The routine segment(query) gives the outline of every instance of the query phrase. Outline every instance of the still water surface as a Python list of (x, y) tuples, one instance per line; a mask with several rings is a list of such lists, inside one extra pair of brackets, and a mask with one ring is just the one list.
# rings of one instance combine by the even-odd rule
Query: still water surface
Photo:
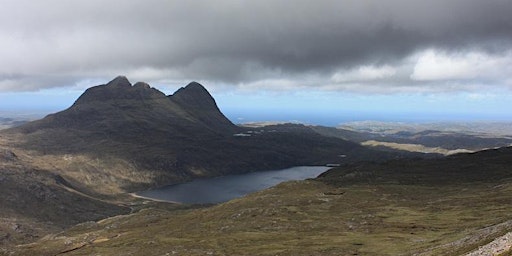
[(153, 199), (183, 203), (192, 204), (217, 203), (223, 202), (257, 191), (273, 186), (285, 181), (296, 180), (302, 180), (315, 177), (329, 169), (329, 167), (319, 166), (301, 166), (281, 170), (254, 172), (245, 174), (231, 175), (214, 178), (196, 180), (186, 183), (171, 185), (156, 189), (137, 193), (137, 195)]

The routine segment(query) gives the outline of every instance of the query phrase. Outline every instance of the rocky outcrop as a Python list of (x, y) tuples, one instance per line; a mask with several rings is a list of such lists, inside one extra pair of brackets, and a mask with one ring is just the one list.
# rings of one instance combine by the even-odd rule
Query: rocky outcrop
[(17, 160), (17, 155), (13, 152), (11, 150), (5, 149), (0, 148), (0, 161), (13, 161)]

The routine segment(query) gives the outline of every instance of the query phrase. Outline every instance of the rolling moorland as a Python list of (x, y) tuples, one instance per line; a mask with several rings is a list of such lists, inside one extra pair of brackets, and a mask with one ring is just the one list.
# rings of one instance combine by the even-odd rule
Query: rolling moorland
[[(0, 219), (0, 254), (11, 255), (272, 255), (395, 255), (399, 254), (450, 255), (464, 254), (512, 230), (510, 214), (512, 165), (510, 138), (503, 133), (495, 136), (442, 131), (398, 131), (384, 134), (368, 131), (288, 124), (247, 127), (234, 125), (219, 110), (214, 100), (202, 85), (194, 82), (168, 96), (144, 83), (131, 84), (125, 77), (118, 77), (107, 84), (91, 87), (69, 108), (41, 119), (0, 131)], [(324, 165), (330, 163), (341, 164), (313, 180), (284, 183), (273, 188), (214, 206), (193, 206), (154, 202), (129, 196), (129, 192), (205, 177), (302, 165)], [(477, 151), (496, 147), (500, 149), (440, 157), (446, 151), (427, 151), (433, 149)], [(410, 145), (424, 146), (413, 153)], [(368, 141), (376, 141), (370, 149)]]
[(78, 225), (59, 234), (47, 236), (38, 242), (17, 247), (15, 256), (36, 253), (48, 255), (156, 255), (463, 255), (512, 230), (511, 209), (512, 176), (510, 170), (510, 147), (471, 154), (455, 155), (442, 160), (408, 160), (392, 161), (385, 164), (371, 164), (367, 163), (333, 169), (313, 180), (286, 182), (275, 187), (215, 206), (197, 209), (164, 210), (157, 207), (147, 208), (136, 213)]

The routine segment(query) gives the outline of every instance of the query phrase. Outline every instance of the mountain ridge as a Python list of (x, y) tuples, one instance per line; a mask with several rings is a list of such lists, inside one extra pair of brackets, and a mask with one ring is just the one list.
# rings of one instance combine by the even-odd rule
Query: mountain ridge
[(89, 104), (93, 102), (108, 100), (119, 99), (149, 99), (153, 98), (156, 99), (165, 97), (165, 94), (156, 89), (149, 86), (149, 84), (142, 82), (137, 82), (136, 84), (132, 85), (126, 77), (122, 76), (118, 76), (111, 81), (105, 84), (92, 87), (87, 89), (75, 102), (72, 107), (77, 105), (84, 104)]
[[(143, 82), (137, 82), (133, 86), (125, 76), (119, 76), (108, 83), (88, 88), (68, 109), (49, 115), (42, 119), (19, 127), (21, 131), (30, 132), (42, 128), (52, 128), (66, 127), (91, 131), (112, 130), (111, 132), (116, 133), (115, 129), (120, 129), (132, 118), (141, 120), (158, 121), (155, 125), (167, 128), (174, 126), (181, 126), (188, 129), (201, 127), (217, 133), (232, 132), (237, 129), (219, 110), (214, 100), (202, 85), (196, 84), (194, 89), (184, 88), (179, 90), (178, 100), (174, 100), (174, 95), (167, 96), (162, 92)], [(179, 97), (186, 99), (197, 97), (197, 91), (201, 88), (205, 93), (193, 103), (209, 102), (196, 111), (189, 111), (191, 104), (185, 104)], [(208, 117), (198, 115), (197, 111), (207, 111)], [(123, 123), (110, 129), (108, 123), (113, 124), (117, 122)]]

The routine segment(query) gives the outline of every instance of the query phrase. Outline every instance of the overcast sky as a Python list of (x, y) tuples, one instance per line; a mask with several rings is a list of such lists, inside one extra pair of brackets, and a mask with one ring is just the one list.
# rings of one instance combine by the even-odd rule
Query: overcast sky
[[(87, 87), (107, 82), (118, 75), (126, 75), (132, 82), (145, 81), (168, 94), (192, 80), (200, 82), (212, 92), (219, 103), (232, 111), (264, 104), (269, 108), (304, 109), (304, 100), (312, 109), (338, 111), (402, 109), (418, 112), (435, 109), (439, 112), (453, 107), (453, 114), (469, 115), (473, 112), (492, 116), (501, 111), (504, 116), (512, 117), (505, 109), (512, 99), (512, 0), (351, 0), (315, 1), (290, 0), (231, 1), (111, 0), (107, 1), (93, 0), (0, 0), (0, 101), (0, 108), (23, 104), (47, 106), (57, 102), (72, 103), (77, 94)], [(22, 102), (36, 95), (41, 101)]]

